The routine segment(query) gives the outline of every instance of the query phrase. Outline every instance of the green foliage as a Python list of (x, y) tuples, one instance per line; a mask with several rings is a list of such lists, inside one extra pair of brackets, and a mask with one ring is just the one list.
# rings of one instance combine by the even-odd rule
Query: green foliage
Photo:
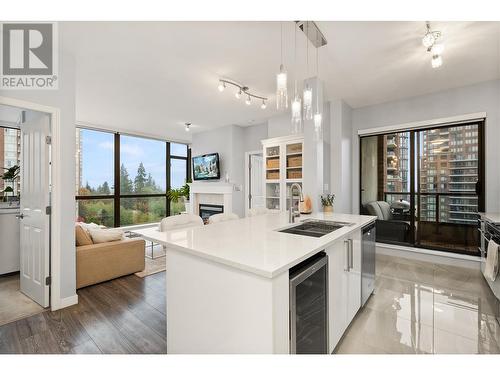
[(333, 203), (335, 199), (335, 194), (325, 194), (327, 195), (322, 195), (320, 196), (321, 202), (323, 207), (329, 206), (333, 206)]
[(14, 191), (13, 187), (15, 182), (19, 177), (20, 171), (20, 167), (17, 165), (15, 165), (9, 168), (1, 168), (6, 171), (1, 175), (1, 179), (5, 181), (7, 185), (9, 182), (11, 186), (7, 186), (1, 191), (0, 192), (4, 195), (4, 199), (7, 199), (7, 193), (14, 193)]
[[(179, 201), (180, 196), (189, 197), (189, 186), (186, 182), (184, 186), (178, 189), (172, 189), (167, 193), (167, 197), (133, 198), (126, 198), (122, 197), (120, 201), (120, 222), (121, 226), (154, 222), (157, 222), (166, 216), (166, 199), (173, 199), (170, 203), (171, 215), (174, 215), (186, 210), (184, 203)], [(86, 222), (92, 222), (110, 227), (114, 225), (114, 209), (113, 198), (108, 199), (82, 200), (78, 201), (78, 209), (80, 219)], [(162, 189), (156, 184), (151, 174), (148, 174), (142, 162), (139, 166), (136, 177), (132, 180), (125, 166), (122, 164), (120, 170), (120, 188), (122, 196), (135, 193), (147, 194), (162, 193)], [(90, 195), (94, 194), (105, 195), (111, 195), (111, 188), (106, 180), (100, 187), (92, 188), (87, 182), (85, 187), (79, 189), (79, 195)]]
[(171, 189), (167, 191), (167, 195), (168, 199), (172, 202), (177, 203), (181, 197), (185, 197), (188, 201), (189, 200), (190, 194), (190, 188), (188, 184), (191, 180), (187, 180), (187, 181), (181, 188), (175, 189)]
[(15, 165), (9, 168), (1, 168), (4, 169), (6, 171), (1, 177), (3, 180), (12, 182), (13, 181), (19, 177), (20, 171), (20, 167), (17, 165)]
[(133, 183), (129, 176), (129, 173), (123, 163), (120, 168), (120, 193), (123, 194), (129, 194), (134, 192), (134, 188)]
[(134, 180), (134, 183), (135, 193), (143, 193), (146, 185), (147, 179), (146, 171), (144, 166), (142, 162), (139, 165), (136, 176)]

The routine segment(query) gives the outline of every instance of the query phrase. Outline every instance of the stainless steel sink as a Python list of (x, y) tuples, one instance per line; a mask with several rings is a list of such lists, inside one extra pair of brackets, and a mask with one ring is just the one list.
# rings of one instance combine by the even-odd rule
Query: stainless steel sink
[(323, 220), (307, 219), (300, 224), (295, 226), (279, 230), (277, 231), (284, 233), (300, 235), (314, 237), (321, 237), (341, 228), (348, 226), (353, 225), (353, 223)]

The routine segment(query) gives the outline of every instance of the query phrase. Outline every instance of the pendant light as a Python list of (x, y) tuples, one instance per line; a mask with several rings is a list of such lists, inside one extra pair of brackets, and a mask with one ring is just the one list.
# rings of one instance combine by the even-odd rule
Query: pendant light
[[(303, 92), (303, 103), (304, 119), (308, 120), (312, 119), (312, 89), (307, 81), (306, 82)], [(309, 48), (308, 50), (309, 42), (309, 27), (307, 22), (306, 25), (306, 63), (306, 77), (309, 73)]]
[(283, 110), (288, 108), (287, 80), (287, 73), (284, 67), (283, 62), (283, 22), (280, 23), (281, 39), (281, 55), (280, 68), (279, 72), (276, 77), (277, 88), (276, 99), (277, 110)]
[(291, 107), (292, 110), (291, 127), (292, 134), (298, 134), (302, 132), (302, 104), (300, 96), (298, 95), (297, 86), (297, 78), (298, 74), (297, 65), (297, 27), (294, 22), (295, 33), (294, 31), (294, 72), (295, 76), (294, 89), (294, 98)]
[(322, 138), (322, 113), (320, 112), (319, 105), (319, 82), (320, 84), (319, 77), (319, 47), (317, 47), (316, 50), (316, 72), (317, 82), (316, 107), (316, 111), (314, 115), (314, 131), (315, 139), (317, 140), (321, 140)]

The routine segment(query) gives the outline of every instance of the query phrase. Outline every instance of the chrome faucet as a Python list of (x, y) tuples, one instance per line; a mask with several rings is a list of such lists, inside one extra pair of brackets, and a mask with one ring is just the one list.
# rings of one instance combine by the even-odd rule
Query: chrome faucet
[(293, 194), (294, 188), (298, 188), (298, 189), (300, 196), (300, 202), (304, 202), (303, 195), (301, 185), (297, 183), (293, 183), (290, 188), (290, 192), (289, 211), (289, 223), (293, 223), (295, 222), (295, 218), (300, 216), (300, 214), (299, 210), (295, 211), (293, 203), (294, 199), (293, 198)]

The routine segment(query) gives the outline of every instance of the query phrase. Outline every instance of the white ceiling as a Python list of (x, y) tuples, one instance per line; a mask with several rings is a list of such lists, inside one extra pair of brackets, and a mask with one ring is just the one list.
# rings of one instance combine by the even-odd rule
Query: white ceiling
[[(188, 134), (184, 130), (183, 123), (192, 122), (194, 132), (231, 124), (248, 125), (260, 122), (278, 113), (274, 110), (275, 75), (280, 65), (280, 22), (65, 22), (61, 28), (63, 47), (75, 56), (77, 73), (77, 120), (104, 126), (189, 140)], [(328, 45), (320, 49), (320, 77), (325, 80), (328, 97), (341, 97), (354, 108), (420, 95), (489, 80), (500, 78), (499, 42), (499, 23), (477, 22), (432, 22), (432, 28), (442, 31), (445, 48), (443, 55), (444, 65), (439, 69), (431, 69), (430, 57), (420, 42), (426, 28), (424, 22), (317, 22), (328, 41)], [(219, 94), (217, 87), (219, 77), (226, 77), (242, 82), (255, 92), (271, 99), (265, 111), (256, 103), (247, 107), (241, 98), (239, 103), (231, 89)], [(315, 75), (315, 50), (309, 45), (310, 73), (306, 74), (306, 43), (303, 34), (299, 32), (297, 40), (298, 79)], [(293, 73), (293, 22), (285, 22), (285, 65), (289, 72)]]

